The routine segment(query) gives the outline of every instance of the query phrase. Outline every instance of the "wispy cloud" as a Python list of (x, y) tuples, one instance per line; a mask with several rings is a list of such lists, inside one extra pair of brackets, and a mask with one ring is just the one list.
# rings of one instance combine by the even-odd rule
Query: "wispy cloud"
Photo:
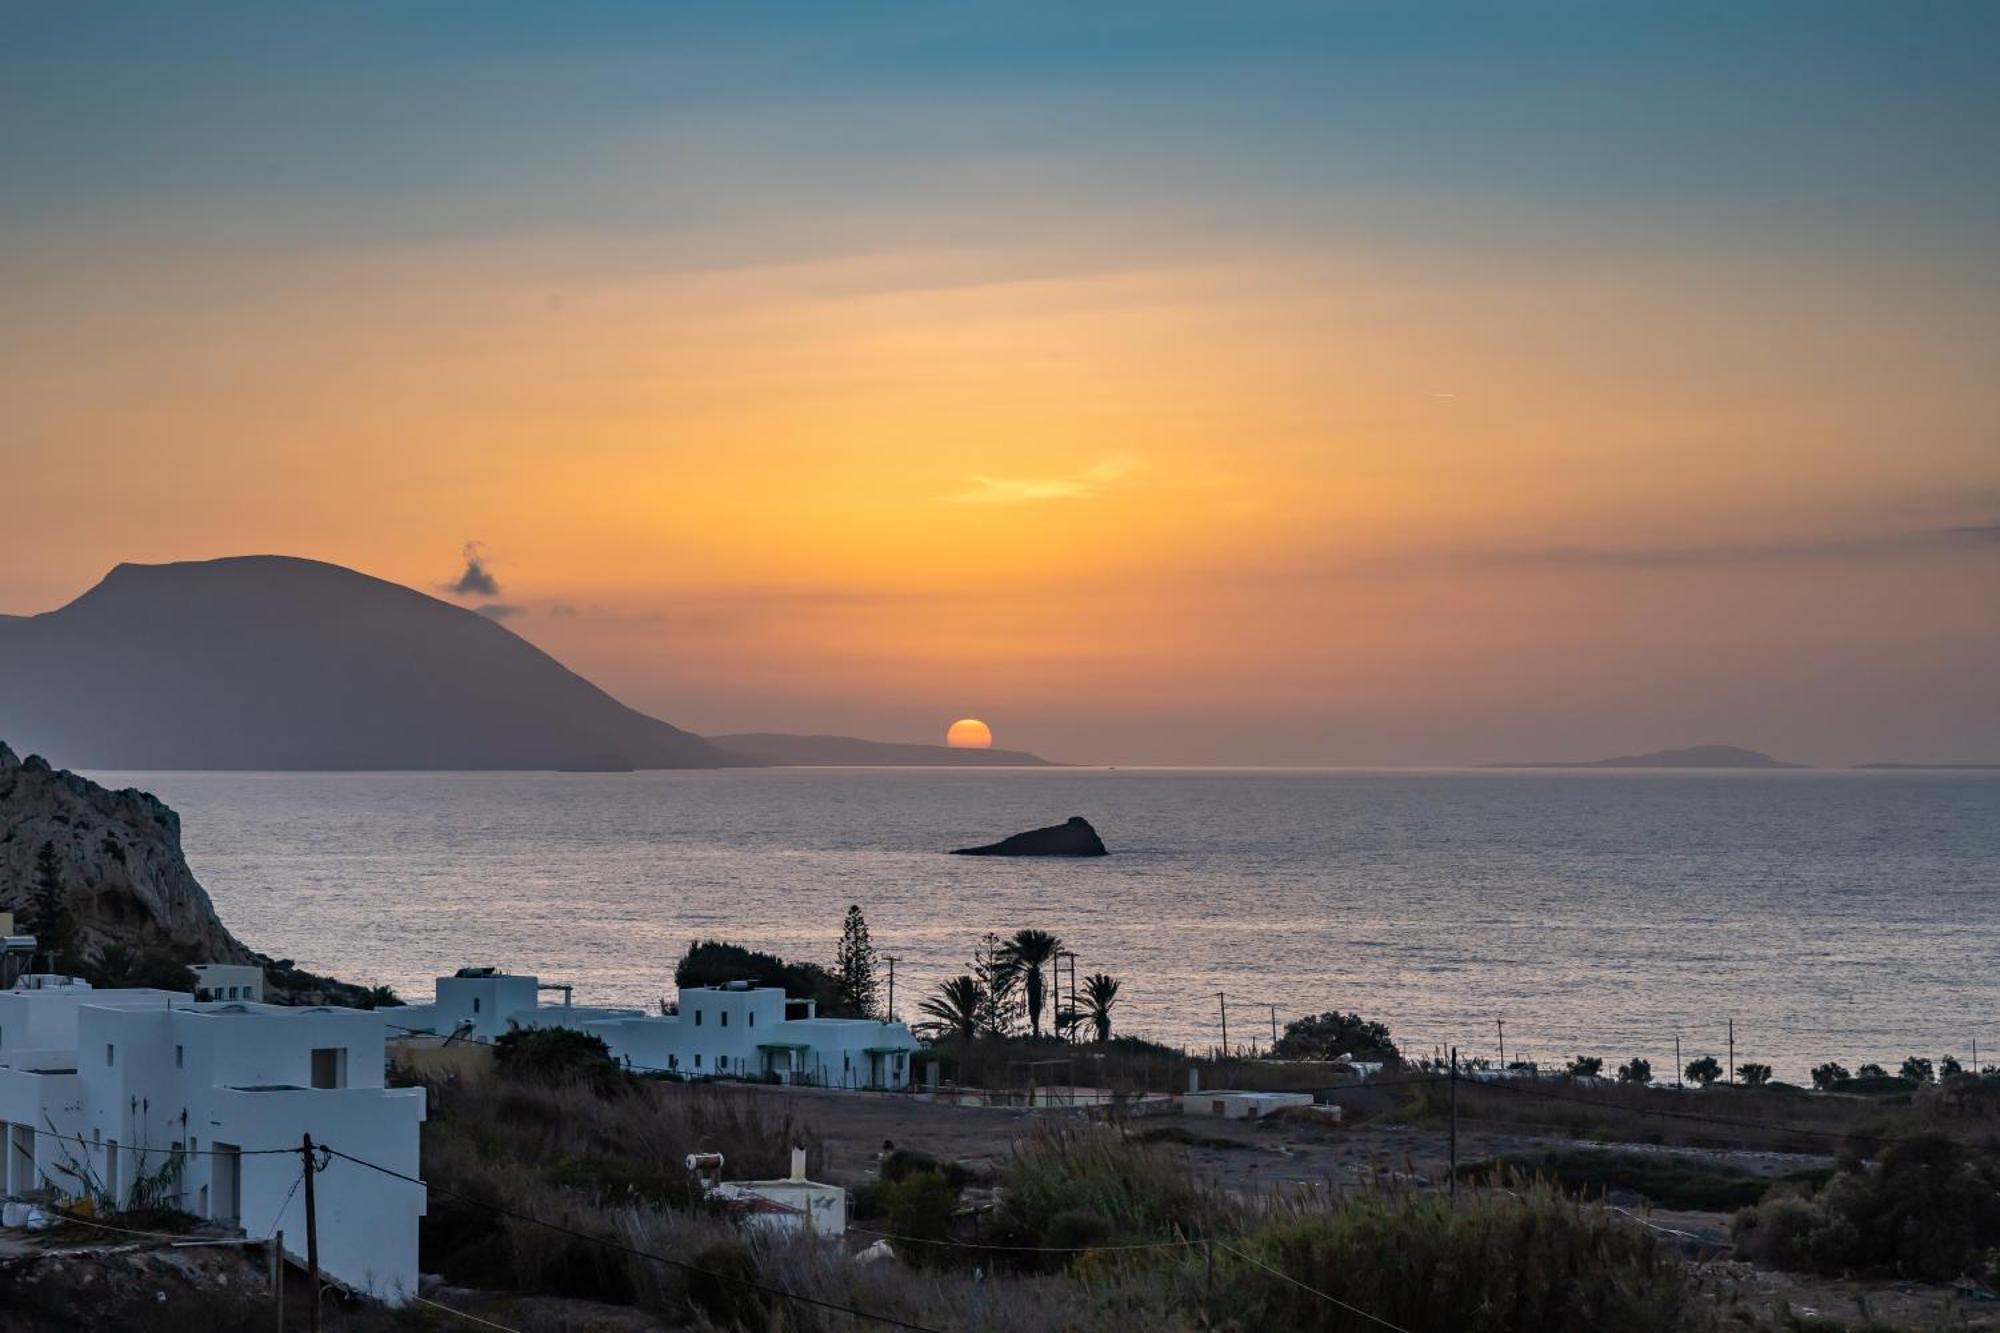
[(524, 609), (518, 605), (498, 602), (484, 604), (475, 608), (478, 614), (497, 621), (502, 621), (517, 615)]
[(1869, 560), (1984, 550), (2000, 552), (2000, 524), (1925, 529), (1867, 536), (1747, 543), (1664, 545), (1627, 547), (1547, 547), (1454, 552), (1450, 563), (1482, 567), (1625, 568), (1755, 565), (1764, 563)]
[(1055, 500), (1079, 500), (1096, 498), (1110, 486), (1135, 471), (1138, 466), (1137, 459), (1119, 454), (1082, 471), (1067, 475), (1033, 478), (1006, 478), (977, 473), (967, 477), (965, 489), (944, 498), (953, 503), (986, 504), (1028, 503)]

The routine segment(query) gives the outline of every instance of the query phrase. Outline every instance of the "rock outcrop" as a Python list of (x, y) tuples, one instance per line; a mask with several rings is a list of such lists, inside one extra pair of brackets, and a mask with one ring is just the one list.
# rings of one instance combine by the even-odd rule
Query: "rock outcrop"
[(36, 754), (22, 760), (0, 742), (0, 908), (28, 915), (42, 846), (53, 848), (75, 934), (75, 953), (93, 958), (108, 944), (122, 944), (135, 951), (165, 949), (190, 961), (252, 963), (258, 958), (222, 925), (208, 896), (184, 862), (178, 815), (154, 796), (138, 789), (110, 790), (67, 770), (56, 769)]
[(957, 849), (951, 854), (973, 856), (1042, 856), (1091, 857), (1108, 855), (1107, 849), (1092, 825), (1081, 816), (1072, 816), (1063, 824), (1030, 830), (984, 846)]

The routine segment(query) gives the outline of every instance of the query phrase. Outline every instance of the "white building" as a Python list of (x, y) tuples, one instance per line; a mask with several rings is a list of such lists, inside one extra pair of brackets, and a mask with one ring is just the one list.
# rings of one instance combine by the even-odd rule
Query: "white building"
[(532, 976), (510, 975), (483, 968), (436, 979), (436, 1003), (380, 1011), (391, 1029), (447, 1034), (462, 1027), (473, 1040), (492, 1040), (513, 1027), (567, 1027), (601, 1036), (614, 1058), (641, 1072), (672, 1072), (690, 1077), (779, 1078), (784, 1082), (846, 1088), (901, 1089), (910, 1085), (913, 1055), (921, 1047), (904, 1023), (877, 1020), (819, 1018), (813, 1001), (789, 1001), (783, 989), (738, 982), (712, 987), (681, 988), (676, 1014), (657, 1015), (638, 1010), (538, 1004), (540, 990), (549, 989)]
[(261, 1003), (264, 999), (264, 970), (259, 966), (232, 964), (201, 964), (190, 967), (196, 978), (195, 998), (202, 1001), (248, 1001)]
[(1313, 1094), (1304, 1092), (1263, 1092), (1220, 1090), (1207, 1092), (1189, 1092), (1183, 1099), (1183, 1114), (1231, 1119), (1258, 1119), (1278, 1109), (1290, 1107), (1311, 1107), (1314, 1103)]
[[(300, 1146), (304, 1137), (403, 1175), (419, 1177), (419, 1128), (426, 1110), (422, 1089), (386, 1089), (381, 1016), (361, 1010), (196, 1002), (188, 994), (153, 990), (101, 990), (45, 983), (36, 988), (0, 992), (0, 1132), (7, 1194), (99, 1195), (122, 1207), (149, 1191), (190, 1213), (259, 1238), (283, 1231), (285, 1251), (302, 1258), (306, 1241)], [(417, 1289), (417, 1224), (426, 1207), (422, 1187), (335, 1157), (315, 1176), (320, 1266), (326, 1277), (397, 1303)]]

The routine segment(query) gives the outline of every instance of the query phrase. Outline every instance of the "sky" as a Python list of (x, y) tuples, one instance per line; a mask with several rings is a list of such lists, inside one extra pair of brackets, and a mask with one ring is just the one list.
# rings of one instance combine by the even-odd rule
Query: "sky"
[(939, 742), (955, 717), (986, 718), (998, 744), (1088, 763), (1452, 764), (1734, 742), (1810, 763), (2000, 759), (2000, 15), (1986, 4), (509, 5), (200, 5), (0, 7), (0, 613), (59, 607), (117, 565), (272, 551), (331, 560), (482, 609), (631, 704), (698, 731), (785, 730)]

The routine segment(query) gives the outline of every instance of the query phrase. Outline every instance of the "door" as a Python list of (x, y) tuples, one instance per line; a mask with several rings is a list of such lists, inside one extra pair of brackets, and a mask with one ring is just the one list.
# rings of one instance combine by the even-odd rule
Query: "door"
[(239, 1223), (241, 1215), (241, 1178), (240, 1145), (212, 1143), (211, 1169), (213, 1174), (210, 1219), (219, 1223), (234, 1225)]

